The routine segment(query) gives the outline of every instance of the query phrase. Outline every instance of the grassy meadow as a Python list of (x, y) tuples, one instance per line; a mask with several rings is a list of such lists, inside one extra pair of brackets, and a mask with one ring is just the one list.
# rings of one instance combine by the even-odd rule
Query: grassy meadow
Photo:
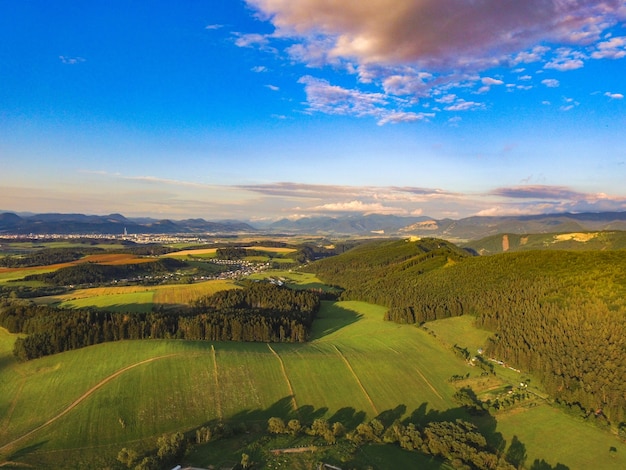
[[(454, 374), (468, 374), (478, 381), (480, 369), (469, 366), (451, 352), (448, 333), (458, 337), (457, 345), (471, 347), (483, 333), (476, 333), (467, 318), (441, 320), (430, 324), (436, 336), (420, 328), (381, 321), (385, 308), (360, 302), (324, 302), (309, 344), (287, 344), (186, 342), (173, 340), (131, 341), (104, 344), (21, 363), (12, 358), (11, 349), (15, 336), (0, 329), (0, 465), (9, 462), (41, 468), (54, 468), (62, 460), (67, 468), (90, 468), (112, 466), (121, 447), (151, 448), (162, 432), (192, 431), (215, 420), (254, 423), (263, 428), (269, 416), (297, 417), (305, 423), (319, 416), (353, 425), (384, 413), (417, 419), (451, 419), (467, 416), (454, 401), (455, 386), (448, 380)], [(545, 403), (530, 409), (521, 407), (495, 415), (496, 422), (489, 422), (489, 432), (500, 433), (508, 444), (516, 435), (526, 448), (528, 468), (536, 460), (565, 465), (571, 469), (589, 468), (589, 462), (599, 463), (595, 468), (626, 468), (626, 446), (609, 433), (580, 422)], [(193, 463), (211, 463), (211, 446), (196, 450)], [(386, 452), (372, 447), (373, 454)], [(608, 452), (615, 445), (617, 452)]]
[(191, 284), (172, 284), (153, 286), (121, 286), (78, 289), (66, 294), (38, 298), (37, 302), (53, 305), (63, 308), (92, 308), (123, 312), (149, 312), (156, 308), (187, 306), (200, 297), (211, 295), (219, 291), (238, 287), (233, 280), (210, 280)]

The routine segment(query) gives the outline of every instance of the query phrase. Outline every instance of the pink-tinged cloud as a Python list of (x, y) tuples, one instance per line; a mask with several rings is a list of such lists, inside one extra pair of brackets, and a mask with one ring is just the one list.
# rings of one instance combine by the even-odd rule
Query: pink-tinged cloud
[(611, 99), (623, 99), (624, 97), (624, 95), (620, 93), (615, 93), (607, 92), (603, 94)]
[(317, 213), (322, 212), (352, 213), (371, 214), (400, 215), (407, 215), (406, 209), (397, 207), (385, 206), (379, 203), (365, 203), (359, 200), (353, 200), (348, 202), (343, 202), (329, 203), (309, 208), (308, 211)]
[(379, 115), (381, 107), (388, 104), (387, 98), (384, 94), (363, 92), (353, 89), (346, 89), (335, 85), (331, 85), (328, 81), (308, 76), (300, 78), (299, 83), (305, 84), (305, 92), (307, 96), (307, 101), (311, 110), (332, 114), (364, 116), (369, 115)]
[(597, 45), (597, 50), (592, 53), (591, 57), (595, 59), (620, 59), (626, 57), (626, 37), (614, 37), (607, 41), (601, 42)]
[[(299, 38), (306, 44), (316, 43), (321, 37), (332, 42), (325, 45), (328, 57), (338, 57), (366, 64), (370, 63), (390, 65), (416, 64), (429, 69), (443, 70), (480, 67), (514, 57), (521, 62), (532, 61), (537, 52), (532, 52), (533, 47), (546, 42), (588, 45), (600, 41), (603, 31), (625, 17), (626, 11), (621, 0), (580, 0), (576, 1), (518, 0), (484, 0), (476, 2), (452, 0), (347, 0), (340, 1), (319, 0), (247, 0), (275, 24), (278, 35)], [(528, 56), (520, 58), (519, 53), (531, 49)]]
[(508, 198), (523, 199), (539, 199), (562, 200), (579, 199), (583, 198), (585, 194), (570, 189), (566, 187), (556, 186), (534, 185), (526, 185), (523, 186), (500, 188), (495, 189), (490, 192), (491, 195), (499, 196)]

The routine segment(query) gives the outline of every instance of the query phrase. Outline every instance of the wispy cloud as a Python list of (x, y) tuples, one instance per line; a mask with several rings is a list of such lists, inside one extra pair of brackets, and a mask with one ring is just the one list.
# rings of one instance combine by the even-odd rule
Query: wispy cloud
[(603, 94), (611, 99), (623, 99), (624, 97), (624, 95), (620, 93), (615, 93), (607, 92)]
[(566, 71), (575, 70), (583, 67), (584, 63), (583, 60), (587, 57), (579, 51), (568, 48), (559, 48), (555, 57), (552, 58), (549, 62), (544, 65), (544, 69), (555, 69), (559, 71)]
[(527, 185), (523, 186), (507, 187), (496, 188), (489, 193), (493, 195), (517, 199), (537, 199), (560, 200), (580, 199), (584, 197), (584, 193), (581, 193), (562, 186), (532, 185)]
[(307, 209), (307, 211), (317, 213), (326, 213), (330, 212), (341, 213), (357, 213), (366, 215), (371, 214), (402, 215), (408, 215), (406, 209), (384, 205), (379, 203), (364, 203), (363, 201), (355, 200), (347, 202), (333, 203), (329, 203), (313, 207)]
[(59, 58), (62, 63), (68, 65), (75, 65), (86, 61), (87, 60), (81, 57), (70, 57), (61, 55)]
[(560, 86), (560, 82), (558, 80), (554, 79), (545, 79), (541, 81), (542, 84), (549, 88), (555, 88)]
[(626, 37), (615, 37), (606, 41), (600, 42), (597, 46), (597, 50), (592, 53), (591, 57), (595, 59), (620, 59), (626, 57)]

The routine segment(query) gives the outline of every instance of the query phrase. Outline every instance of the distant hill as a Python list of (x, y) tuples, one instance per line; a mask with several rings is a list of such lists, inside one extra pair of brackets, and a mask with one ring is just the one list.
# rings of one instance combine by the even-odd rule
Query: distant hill
[(149, 218), (135, 219), (127, 218), (119, 214), (104, 215), (64, 214), (51, 213), (28, 216), (19, 216), (14, 213), (1, 213), (0, 218), (0, 234), (123, 234), (125, 230), (128, 234), (145, 233), (218, 233), (251, 232), (255, 231), (254, 227), (242, 222), (212, 222), (201, 219), (191, 219), (179, 221), (147, 219)]
[(159, 220), (148, 218), (127, 218), (121, 214), (99, 215), (69, 214), (41, 214), (29, 215), (6, 212), (0, 214), (0, 233), (35, 234), (53, 233), (62, 234), (123, 234), (125, 227), (129, 234), (141, 233), (229, 233), (262, 231), (267, 233), (296, 234), (317, 234), (327, 236), (335, 236), (434, 237), (459, 242), (478, 240), (495, 235), (508, 234), (514, 235), (588, 232), (593, 231), (626, 231), (626, 212), (585, 213), (577, 214), (564, 213), (523, 216), (480, 217), (476, 216), (459, 219), (435, 219), (427, 216), (405, 217), (378, 214), (313, 217), (280, 220), (270, 223), (248, 223), (241, 221), (228, 220), (211, 222), (200, 218), (181, 220)]
[(282, 219), (267, 226), (267, 229), (271, 231), (306, 233), (341, 234), (349, 235), (382, 234), (387, 235), (392, 234), (396, 234), (408, 225), (428, 220), (428, 217), (402, 217), (391, 215), (370, 214), (365, 216), (355, 215), (336, 217), (318, 217), (302, 218), (293, 220), (289, 219)]
[(626, 231), (584, 231), (582, 232), (540, 233), (528, 234), (519, 234), (509, 233), (499, 234), (466, 243), (463, 246), (481, 255), (485, 255), (530, 250), (551, 250), (594, 251), (626, 249)]
[(438, 220), (432, 219), (417, 225), (408, 226), (401, 230), (403, 233), (421, 236), (431, 236), (454, 240), (475, 240), (493, 235), (506, 233), (513, 234), (598, 231), (605, 230), (626, 230), (626, 212), (607, 212), (603, 213), (587, 213), (573, 214), (569, 213), (520, 216), (483, 217), (475, 216), (457, 220), (447, 219)]
[(438, 219), (427, 217), (402, 217), (390, 215), (379, 215), (299, 218), (295, 220), (283, 219), (267, 226), (266, 230), (293, 233), (359, 235), (383, 234), (387, 236), (405, 236), (436, 237), (455, 241), (475, 240), (502, 233), (518, 234), (592, 231), (609, 230), (615, 231), (626, 230), (626, 212), (606, 212), (573, 214), (568, 213), (525, 216), (481, 217), (475, 216), (459, 219)]

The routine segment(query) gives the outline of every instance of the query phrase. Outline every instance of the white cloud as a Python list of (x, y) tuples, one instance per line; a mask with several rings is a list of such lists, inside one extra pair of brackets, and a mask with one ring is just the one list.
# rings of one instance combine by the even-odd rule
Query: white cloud
[(595, 59), (620, 59), (626, 57), (626, 37), (614, 37), (607, 41), (601, 42), (597, 45), (597, 50), (592, 53), (591, 57)]
[(544, 46), (535, 46), (529, 51), (524, 51), (517, 53), (513, 59), (513, 64), (526, 63), (531, 63), (538, 62), (542, 60), (545, 53), (549, 51), (549, 48)]
[(299, 83), (305, 84), (305, 92), (307, 96), (307, 101), (311, 110), (319, 111), (331, 114), (350, 114), (358, 116), (373, 115), (379, 114), (382, 106), (388, 104), (387, 98), (384, 94), (376, 93), (367, 93), (352, 89), (346, 89), (335, 85), (331, 85), (328, 81), (309, 76), (305, 76), (299, 79)]
[(269, 85), (265, 85), (265, 87), (273, 91), (279, 91), (280, 89), (279, 87), (274, 85), (268, 84)]
[(545, 79), (540, 82), (547, 87), (552, 88), (559, 87), (560, 83), (558, 80), (554, 79)]
[(484, 109), (484, 104), (472, 101), (467, 101), (463, 99), (458, 99), (455, 103), (444, 108), (447, 111), (464, 111), (476, 109)]
[(435, 113), (418, 113), (412, 112), (394, 111), (383, 115), (378, 121), (378, 125), (383, 125), (389, 123), (411, 122), (415, 121), (426, 120), (435, 116)]
[(480, 82), (484, 85), (476, 92), (479, 93), (485, 93), (491, 90), (491, 86), (497, 86), (505, 84), (502, 80), (496, 79), (489, 77), (483, 77)]
[(59, 58), (63, 64), (70, 65), (75, 65), (80, 63), (85, 62), (85, 59), (81, 57), (70, 57), (61, 55)]
[(606, 96), (612, 99), (623, 99), (624, 97), (624, 95), (620, 93), (615, 93), (607, 92), (603, 94)]
[(206, 30), (215, 30), (220, 29), (224, 27), (224, 25), (220, 24), (210, 24), (205, 27)]
[(252, 67), (251, 71), (255, 72), (256, 73), (261, 73), (266, 72), (268, 71), (267, 67), (263, 66), (254, 66), (256, 67)]
[(566, 71), (575, 70), (583, 67), (584, 65), (583, 59), (586, 59), (585, 55), (578, 51), (568, 48), (560, 48), (556, 51), (557, 55), (544, 65), (544, 69), (555, 69), (559, 71)]
[(359, 200), (353, 200), (348, 202), (342, 202), (328, 203), (310, 208), (308, 211), (313, 212), (352, 212), (366, 214), (384, 214), (407, 215), (407, 211), (402, 208), (387, 206), (385, 206), (379, 203), (365, 203)]

